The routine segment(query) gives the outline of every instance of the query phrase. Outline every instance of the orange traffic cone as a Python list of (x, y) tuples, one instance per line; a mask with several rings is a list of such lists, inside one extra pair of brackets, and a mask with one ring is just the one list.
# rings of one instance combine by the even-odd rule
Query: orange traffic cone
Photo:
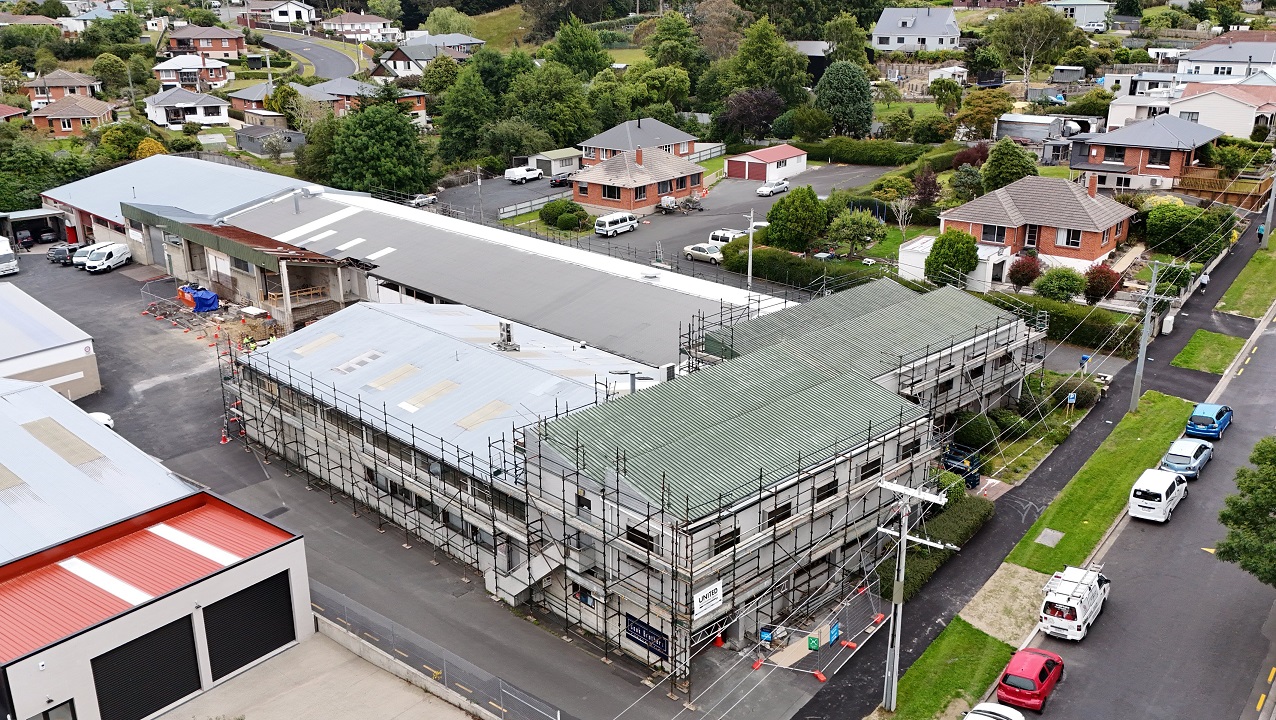
[(720, 648), (724, 646), (724, 642), (722, 637), (720, 634), (715, 637), (713, 644), (716, 647)]
[(228, 438), (226, 428), (224, 424), (221, 433), (220, 444), (223, 445), (228, 444), (230, 441), (229, 436)]

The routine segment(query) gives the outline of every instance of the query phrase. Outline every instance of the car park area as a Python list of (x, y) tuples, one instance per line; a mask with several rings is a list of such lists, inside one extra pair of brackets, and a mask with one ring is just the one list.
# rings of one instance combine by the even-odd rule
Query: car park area
[(552, 187), (548, 178), (529, 180), (525, 183), (514, 183), (502, 177), (493, 177), (482, 181), (445, 189), (437, 194), (438, 202), (450, 210), (464, 213), (463, 218), (477, 221), (479, 213), (490, 222), (496, 222), (498, 209), (547, 197), (563, 195), (571, 192), (569, 187)]

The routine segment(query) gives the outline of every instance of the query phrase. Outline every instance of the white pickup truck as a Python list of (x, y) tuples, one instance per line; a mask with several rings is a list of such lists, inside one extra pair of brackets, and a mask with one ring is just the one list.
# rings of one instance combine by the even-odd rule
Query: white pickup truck
[(543, 171), (539, 168), (532, 166), (524, 166), (507, 169), (504, 174), (505, 178), (513, 183), (522, 184), (530, 180), (542, 179), (543, 175)]

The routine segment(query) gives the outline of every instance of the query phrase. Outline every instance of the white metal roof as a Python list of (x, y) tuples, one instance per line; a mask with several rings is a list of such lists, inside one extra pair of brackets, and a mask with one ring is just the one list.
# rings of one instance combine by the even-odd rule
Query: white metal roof
[(72, 344), (84, 343), (87, 348), (91, 347), (91, 336), (26, 293), (10, 282), (0, 282), (0, 362)]

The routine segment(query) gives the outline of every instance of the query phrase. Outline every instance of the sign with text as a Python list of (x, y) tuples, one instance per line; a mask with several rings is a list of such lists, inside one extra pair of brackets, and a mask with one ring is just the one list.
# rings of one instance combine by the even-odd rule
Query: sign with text
[(720, 580), (694, 593), (693, 598), (693, 618), (699, 618), (721, 606), (723, 602), (723, 584)]
[(654, 627), (627, 613), (626, 618), (626, 637), (649, 650), (663, 659), (668, 659), (669, 637)]
[(830, 645), (836, 642), (840, 636), (840, 622), (835, 622), (830, 626), (829, 635), (829, 643)]

